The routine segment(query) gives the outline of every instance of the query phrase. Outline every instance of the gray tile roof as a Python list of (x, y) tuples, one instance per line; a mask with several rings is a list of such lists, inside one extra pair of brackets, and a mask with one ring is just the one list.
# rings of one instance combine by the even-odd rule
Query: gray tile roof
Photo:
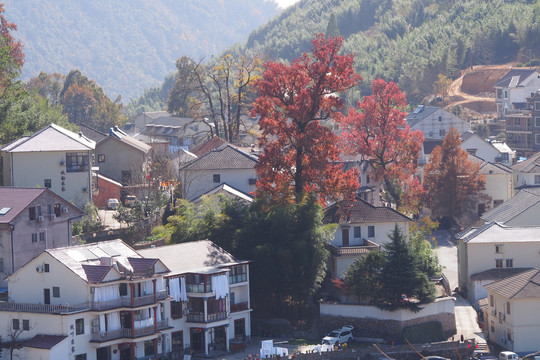
[(44, 335), (40, 334), (35, 336), (32, 338), (24, 342), (24, 346), (27, 347), (42, 349), (51, 349), (58, 344), (68, 337), (67, 335)]
[(124, 132), (115, 127), (109, 129), (109, 135), (98, 143), (98, 145), (103, 143), (107, 141), (119, 141), (145, 154), (149, 152), (152, 146), (146, 144), (143, 142), (133, 137), (128, 135)]
[(214, 150), (229, 143), (227, 141), (217, 136), (214, 136), (209, 140), (201, 144), (194, 148), (190, 151), (198, 157), (201, 157), (209, 152)]
[(139, 250), (140, 254), (145, 257), (156, 258), (160, 259), (171, 271), (168, 275), (171, 276), (193, 272), (202, 273), (213, 273), (221, 271), (223, 267), (236, 264), (245, 263), (245, 261), (238, 260), (232, 255), (208, 240), (199, 240), (201, 241), (190, 242), (172, 245)]
[(492, 86), (496, 87), (507, 88), (513, 87), (517, 87), (521, 86), (522, 82), (526, 79), (536, 71), (535, 69), (519, 69), (513, 68), (498, 81)]
[(469, 154), (468, 159), (472, 162), (480, 165), (479, 172), (484, 175), (501, 174), (512, 174), (512, 169), (502, 164), (498, 163), (492, 163), (484, 160), (476, 156)]
[(540, 226), (512, 227), (507, 227), (501, 224), (494, 222), (483, 225), (478, 228), (473, 228), (457, 236), (462, 239), (467, 243), (485, 243), (489, 244), (494, 243), (525, 242), (540, 242)]
[(487, 290), (495, 293), (509, 299), (538, 298), (540, 298), (540, 270), (532, 268), (517, 274), (484, 286)]
[(500, 280), (523, 272), (532, 269), (530, 268), (494, 268), (471, 275), (470, 278), (471, 281), (490, 281), (488, 280), (495, 281)]
[(533, 155), (527, 159), (523, 161), (517, 163), (512, 166), (512, 169), (518, 172), (527, 173), (540, 173), (540, 152), (538, 152)]
[(82, 215), (83, 211), (78, 208), (74, 205), (68, 202), (50, 190), (45, 188), (28, 188), (6, 187), (0, 187), (0, 209), (7, 208), (11, 208), (4, 215), (0, 215), (0, 223), (9, 223), (18, 215), (22, 212), (33, 202), (45, 193), (49, 193), (56, 198), (58, 202), (70, 208), (71, 212), (70, 217), (74, 217)]
[(481, 217), (481, 219), (487, 222), (496, 222), (505, 223), (525, 212), (532, 207), (540, 202), (540, 191), (533, 189), (523, 189), (519, 191), (511, 198), (494, 208), (484, 213)]
[(88, 126), (84, 124), (79, 124), (79, 131), (83, 133), (86, 137), (96, 142), (96, 143), (107, 137), (107, 134)]
[(406, 117), (407, 124), (411, 127), (415, 126), (417, 124), (441, 108), (437, 107), (421, 105), (419, 105), (413, 112), (409, 113)]
[(95, 142), (84, 136), (82, 133), (76, 134), (55, 124), (50, 124), (50, 125), (42, 129), (30, 136), (10, 144), (3, 148), (2, 151), (13, 152), (36, 152), (59, 151), (87, 151), (95, 149)]
[(461, 141), (463, 142), (474, 136), (476, 134), (473, 131), (469, 130), (468, 130), (461, 134)]
[(219, 193), (225, 193), (232, 197), (240, 200), (244, 200), (245, 202), (249, 203), (253, 202), (254, 197), (251, 195), (237, 189), (231, 186), (226, 183), (223, 183), (216, 186), (212, 189), (192, 200), (193, 203), (196, 203), (202, 200), (204, 196), (208, 196), (213, 195)]
[(387, 207), (377, 207), (357, 197), (351, 207), (351, 202), (345, 201), (334, 204), (324, 209), (323, 223), (351, 224), (356, 223), (385, 223), (408, 222), (412, 221), (410, 218), (391, 208)]
[(256, 157), (242, 151), (228, 144), (225, 147), (216, 149), (192, 161), (181, 168), (181, 170), (214, 170), (237, 169), (254, 169), (255, 165), (258, 161)]

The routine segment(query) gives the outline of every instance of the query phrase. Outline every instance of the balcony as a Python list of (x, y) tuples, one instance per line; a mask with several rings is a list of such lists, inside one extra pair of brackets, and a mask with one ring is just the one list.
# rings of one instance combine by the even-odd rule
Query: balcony
[(227, 313), (225, 312), (217, 312), (215, 313), (209, 313), (207, 317), (207, 320), (205, 321), (203, 313), (191, 313), (187, 315), (187, 321), (190, 322), (205, 323), (214, 322), (227, 319)]
[(248, 302), (240, 302), (242, 303), (230, 304), (230, 312), (237, 312), (242, 311), (249, 310), (248, 306)]
[[(103, 332), (97, 332), (91, 334), (91, 342), (104, 342), (124, 338), (131, 338), (131, 339), (154, 334), (156, 333), (154, 325), (132, 329), (124, 328)], [(165, 330), (165, 329), (169, 328), (168, 319), (157, 322), (157, 331)]]
[(58, 305), (36, 304), (24, 303), (4, 302), (0, 302), (0, 311), (23, 312), (41, 313), (50, 314), (62, 314), (78, 312), (90, 309), (88, 304), (68, 305)]
[(515, 125), (510, 125), (507, 121), (506, 126), (506, 131), (516, 132), (525, 133), (532, 133), (533, 127), (531, 124)]
[[(98, 311), (102, 311), (121, 307), (137, 307), (149, 305), (155, 303), (153, 294), (133, 298), (133, 306), (132, 305), (132, 299), (129, 297), (123, 297), (107, 301), (97, 302), (92, 302), (90, 306), (91, 310)], [(156, 293), (156, 301), (160, 301), (167, 298), (167, 291), (165, 290)]]
[(370, 252), (370, 251), (379, 250), (380, 246), (377, 244), (368, 240), (364, 239), (364, 245), (350, 246), (339, 246), (329, 245), (329, 249), (332, 256), (338, 257), (343, 256), (347, 257), (348, 256), (356, 256)]

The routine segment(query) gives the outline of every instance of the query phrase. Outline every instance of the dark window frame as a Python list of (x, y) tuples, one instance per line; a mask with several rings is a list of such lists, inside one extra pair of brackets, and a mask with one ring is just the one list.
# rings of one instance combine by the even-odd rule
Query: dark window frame
[(79, 318), (75, 320), (75, 333), (76, 335), (80, 335), (84, 334), (84, 318)]
[(82, 152), (71, 152), (66, 154), (66, 172), (72, 173), (77, 172), (85, 172), (89, 170), (89, 158), (88, 153)]

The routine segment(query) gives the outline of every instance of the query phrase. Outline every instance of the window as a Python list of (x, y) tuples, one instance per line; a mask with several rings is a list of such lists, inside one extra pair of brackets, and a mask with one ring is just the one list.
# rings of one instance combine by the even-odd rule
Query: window
[(512, 329), (508, 328), (507, 331), (507, 340), (509, 341), (513, 341), (514, 337), (513, 338), (513, 333)]
[(495, 332), (494, 321), (495, 320), (491, 320), (490, 325), (490, 330), (493, 334)]
[(28, 319), (23, 319), (23, 330), (27, 330), (26, 331), (30, 330), (30, 325), (28, 324), (30, 324)]
[(12, 319), (12, 326), (13, 330), (19, 330), (20, 328), (19, 319)]
[(173, 332), (171, 335), (172, 349), (173, 353), (182, 351), (183, 349), (183, 332), (181, 331), (176, 331), (178, 332)]
[(501, 153), (501, 161), (504, 162), (509, 162), (509, 153)]
[(342, 227), (342, 246), (349, 246), (349, 229), (348, 227), (344, 227), (343, 229)]
[(48, 272), (46, 273), (50, 272), (50, 269), (49, 264), (45, 263), (43, 266), (44, 272)]
[(494, 296), (492, 295), (490, 295), (489, 301), (490, 307), (493, 307), (494, 305)]
[(540, 144), (540, 134), (535, 134), (535, 144)]
[(32, 236), (32, 243), (37, 243), (38, 235), (37, 233), (34, 233), (30, 236)]
[(252, 178), (248, 179), (248, 184), (250, 185), (254, 185), (256, 184), (256, 180), (255, 178)]
[(60, 297), (60, 288), (58, 287), (53, 287), (53, 297), (58, 297), (56, 298)]
[(540, 117), (535, 117), (535, 127), (540, 127)]
[(366, 183), (369, 184), (370, 182), (370, 176), (368, 175), (366, 175)]
[(245, 336), (245, 319), (239, 319), (234, 321), (234, 336), (237, 337), (241, 337)]
[(39, 235), (39, 240), (40, 242), (44, 242), (46, 239), (45, 235), (47, 234), (44, 232), (40, 232)]
[(88, 171), (89, 157), (87, 153), (81, 152), (76, 152), (72, 153), (66, 153), (66, 172), (83, 172)]
[(540, 102), (534, 102), (535, 109), (536, 111), (540, 111)]
[(361, 238), (361, 227), (359, 226), (354, 226), (354, 238)]
[(493, 207), (496, 207), (503, 203), (503, 200), (502, 200), (498, 199), (500, 200), (494, 200), (493, 203)]
[(131, 183), (131, 171), (122, 170), (121, 173), (122, 179), (122, 183)]
[(122, 296), (127, 296), (128, 294), (128, 288), (126, 283), (123, 283), (119, 284), (119, 295)]
[(36, 220), (36, 208), (34, 207), (29, 207), (29, 220)]
[(499, 254), (502, 253), (503, 253), (503, 245), (495, 245), (495, 253)]
[(60, 217), (62, 212), (61, 209), (61, 205), (59, 204), (54, 204), (54, 213), (56, 217)]
[(476, 148), (472, 148), (470, 149), (466, 149), (467, 153), (468, 153), (475, 156), (477, 152), (477, 149)]
[(74, 360), (86, 360), (86, 358), (87, 360), (86, 353), (82, 354), (75, 355)]
[(441, 122), (442, 122), (442, 116), (438, 116), (438, 121)]
[(439, 136), (442, 137), (446, 136), (446, 130), (444, 129), (440, 129), (439, 132)]
[(144, 356), (150, 356), (154, 355), (154, 341), (150, 340), (144, 342)]
[(44, 187), (47, 188), (51, 188), (51, 179), (44, 179)]
[(4, 272), (4, 259), (2, 258), (0, 258), (0, 272)]
[(535, 175), (534, 178), (534, 183), (536, 184), (540, 184), (540, 175)]
[(84, 334), (84, 318), (78, 318), (80, 319), (76, 319), (75, 323), (76, 331), (76, 335)]
[(506, 310), (507, 314), (511, 314), (511, 311), (510, 302), (506, 302)]
[(508, 99), (508, 90), (503, 90), (503, 95), (504, 99)]
[(36, 216), (38, 217), (42, 216), (41, 206), (36, 206)]
[(220, 178), (220, 174), (213, 174), (213, 183), (219, 183), (221, 182)]
[(182, 302), (176, 301), (172, 301), (170, 302), (171, 310), (171, 318), (175, 319), (183, 317), (182, 316)]
[(368, 237), (375, 237), (375, 227), (373, 226), (368, 226)]
[(512, 268), (513, 266), (513, 259), (506, 259), (506, 267), (508, 268)]
[(102, 163), (105, 162), (105, 154), (98, 154), (98, 163)]
[(502, 268), (503, 266), (503, 259), (498, 259), (494, 260), (496, 261), (496, 268)]
[(230, 268), (229, 275), (229, 283), (233, 284), (234, 283), (244, 282), (247, 281), (247, 265), (237, 265), (239, 266), (234, 266)]

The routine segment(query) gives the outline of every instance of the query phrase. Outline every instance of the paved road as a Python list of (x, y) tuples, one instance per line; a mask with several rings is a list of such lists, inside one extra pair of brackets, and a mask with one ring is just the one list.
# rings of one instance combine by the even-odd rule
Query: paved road
[(455, 245), (452, 241), (452, 237), (449, 231), (445, 230), (438, 230), (432, 233), (437, 242), (435, 250), (439, 258), (439, 261), (442, 266), (444, 266), (443, 272), (448, 279), (451, 291), (453, 291), (458, 285), (457, 252), (457, 249)]
[(106, 229), (117, 229), (121, 228), (121, 224), (113, 218), (113, 216), (116, 212), (116, 210), (108, 210), (100, 209), (99, 211), (99, 215), (101, 219), (102, 224), (105, 228)]

